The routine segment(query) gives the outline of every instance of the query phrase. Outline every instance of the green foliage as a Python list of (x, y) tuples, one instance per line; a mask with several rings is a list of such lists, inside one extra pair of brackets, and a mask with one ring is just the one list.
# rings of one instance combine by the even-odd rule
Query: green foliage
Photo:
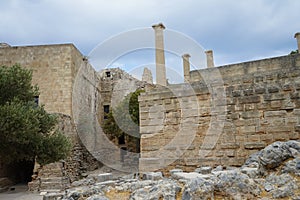
[(298, 54), (298, 50), (294, 50), (290, 52), (290, 55), (293, 55)]
[(0, 156), (2, 161), (9, 163), (25, 160), (31, 161), (37, 158), (37, 161), (41, 164), (46, 164), (57, 161), (66, 157), (71, 149), (71, 145), (68, 139), (61, 133), (55, 130), (55, 127), (57, 123), (57, 118), (55, 115), (49, 114), (45, 111), (43, 106), (37, 106), (33, 101), (38, 92), (37, 86), (31, 86), (32, 73), (28, 70), (22, 69), (18, 64), (11, 67), (0, 67), (0, 142)]
[(27, 102), (32, 101), (34, 96), (38, 96), (39, 95), (38, 88), (37, 86), (32, 86), (31, 82), (32, 78), (32, 72), (29, 70), (25, 70), (18, 65), (11, 66), (13, 67), (1, 66), (0, 69), (0, 105), (5, 104), (3, 103), (9, 102), (16, 98), (20, 100), (20, 101)]
[(107, 114), (107, 118), (104, 123), (103, 126), (104, 133), (111, 136), (115, 137), (119, 137), (124, 134), (126, 134), (135, 138), (139, 138), (140, 137), (139, 132), (139, 108), (138, 97), (143, 90), (136, 90), (135, 92), (131, 93), (125, 97), (123, 101), (118, 104), (115, 109), (114, 109)]

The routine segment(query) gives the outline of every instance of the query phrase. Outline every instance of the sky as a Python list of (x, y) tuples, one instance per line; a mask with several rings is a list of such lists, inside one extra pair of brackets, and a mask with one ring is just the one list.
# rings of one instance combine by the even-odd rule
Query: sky
[[(292, 50), (296, 50), (297, 46), (294, 34), (300, 31), (300, 1), (293, 0), (211, 0), (121, 0), (10, 0), (8, 1), (0, 1), (0, 42), (4, 42), (14, 46), (65, 43), (73, 43), (82, 53), (90, 58), (93, 65), (98, 70), (109, 66), (99, 66), (104, 63), (93, 61), (105, 58), (112, 58), (108, 65), (122, 68), (128, 71), (141, 71), (145, 65), (154, 70), (154, 33), (151, 26), (161, 22), (165, 25), (166, 29), (164, 33), (165, 40), (166, 54), (166, 65), (170, 67), (167, 73), (171, 74), (173, 68), (177, 75), (182, 62), (180, 53), (191, 53), (191, 64), (197, 68), (202, 68), (205, 64), (204, 50), (213, 49), (215, 65), (217, 66), (289, 54)], [(137, 44), (132, 46), (132, 42)]]

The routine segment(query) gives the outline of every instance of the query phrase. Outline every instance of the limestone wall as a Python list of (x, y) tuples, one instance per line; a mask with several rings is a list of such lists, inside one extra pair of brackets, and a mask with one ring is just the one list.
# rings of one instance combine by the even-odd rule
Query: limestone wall
[(110, 110), (119, 104), (129, 93), (133, 92), (137, 89), (140, 88), (144, 88), (147, 83), (144, 81), (140, 81), (121, 69), (117, 68), (108, 68), (101, 70), (98, 74), (100, 79), (99, 84), (99, 90), (101, 98), (100, 97), (99, 104), (99, 108), (98, 115), (99, 121), (102, 125), (104, 117), (104, 111), (103, 106), (108, 105)]
[(73, 44), (60, 44), (58, 45), (23, 46), (0, 48), (0, 65), (4, 65), (11, 66), (17, 63), (26, 68), (33, 70), (33, 84), (38, 84), (40, 91), (39, 102), (45, 105), (46, 110), (49, 112), (53, 112), (66, 114), (70, 116), (72, 115), (72, 86), (77, 71), (82, 63), (82, 56)]
[(141, 95), (139, 99), (140, 103), (141, 147), (140, 170), (145, 171), (156, 170), (163, 168), (166, 172), (170, 169), (175, 167), (190, 171), (199, 166), (211, 165), (240, 166), (248, 156), (269, 144), (279, 140), (284, 141), (292, 139), (299, 139), (300, 121), (300, 54), (292, 56), (286, 56), (201, 70), (191, 72), (191, 84), (171, 85), (167, 88), (157, 88)]
[[(62, 44), (58, 45), (48, 45), (0, 48), (0, 65), (4, 65), (11, 66), (16, 63), (20, 64), (23, 67), (33, 70), (33, 84), (38, 84), (40, 93), (39, 100), (40, 105), (45, 105), (45, 109), (49, 112), (54, 113), (58, 113), (62, 116), (59, 121), (59, 129), (72, 139), (73, 145), (72, 155), (67, 160), (64, 166), (66, 168), (70, 181), (74, 181), (81, 176), (82, 169), (88, 170), (93, 169), (98, 165), (98, 161), (93, 158), (90, 154), (90, 150), (87, 145), (94, 138), (84, 137), (89, 133), (95, 134), (97, 123), (94, 123), (97, 119), (98, 86), (98, 77), (96, 72), (93, 68), (77, 49), (73, 44)], [(5, 176), (7, 173), (0, 163), (0, 176)], [(49, 173), (49, 177), (54, 174)]]

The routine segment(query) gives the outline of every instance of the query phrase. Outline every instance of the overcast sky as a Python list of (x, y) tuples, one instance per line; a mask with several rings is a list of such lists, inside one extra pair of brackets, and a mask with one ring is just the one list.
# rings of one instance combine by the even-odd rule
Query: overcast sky
[[(85, 55), (90, 55), (92, 50), (99, 44), (110, 38), (132, 30), (146, 28), (149, 32), (152, 25), (159, 22), (163, 22), (167, 29), (177, 31), (189, 37), (204, 48), (213, 50), (216, 65), (221, 65), (288, 54), (293, 50), (298, 49), (294, 37), (295, 33), (300, 31), (300, 1), (296, 0), (209, 0), (204, 1), (199, 0), (72, 0), (9, 0), (0, 2), (0, 42), (6, 42), (13, 46), (64, 43), (73, 43)], [(134, 56), (118, 63), (121, 67), (125, 65), (133, 65), (130, 61)], [(149, 41), (153, 41), (154, 34), (150, 35), (145, 34), (144, 39), (149, 37)], [(107, 47), (107, 53), (116, 47)], [(144, 55), (138, 55), (140, 59)]]

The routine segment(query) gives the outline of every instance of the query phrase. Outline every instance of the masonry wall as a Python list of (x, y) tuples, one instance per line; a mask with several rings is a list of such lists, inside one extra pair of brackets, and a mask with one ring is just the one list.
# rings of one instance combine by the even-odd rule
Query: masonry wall
[(300, 121), (300, 55), (293, 55), (255, 61), (191, 72), (191, 84), (170, 85), (166, 88), (157, 88), (140, 95), (141, 150), (140, 167), (141, 171), (163, 170), (167, 173), (171, 168), (181, 168), (187, 171), (191, 171), (200, 166), (211, 165), (238, 166), (242, 165), (248, 156), (275, 141), (284, 141), (292, 139), (299, 139)]
[(103, 107), (106, 105), (109, 106), (109, 110), (110, 110), (119, 104), (129, 93), (133, 92), (137, 89), (144, 88), (146, 84), (146, 82), (142, 81), (140, 81), (132, 76), (126, 72), (118, 68), (107, 68), (109, 69), (104, 69), (99, 72), (98, 73), (100, 79), (99, 84), (99, 90), (101, 98), (99, 101), (99, 112), (98, 110), (99, 121), (102, 125), (104, 119), (104, 115), (105, 115)]
[(61, 44), (57, 45), (49, 45), (8, 47), (0, 48), (0, 65), (4, 65), (11, 66), (17, 63), (26, 68), (33, 70), (33, 84), (38, 84), (40, 92), (39, 100), (40, 104), (44, 104), (47, 111), (50, 112), (62, 113), (71, 116), (72, 114), (72, 87), (77, 72), (82, 63), (82, 56), (73, 44)]
[[(97, 119), (98, 91), (98, 86), (99, 82), (97, 73), (93, 68), (77, 49), (73, 44), (60, 44), (58, 45), (47, 45), (0, 48), (0, 65), (4, 65), (11, 66), (17, 63), (23, 67), (33, 70), (33, 84), (38, 84), (40, 93), (39, 100), (40, 105), (45, 105), (45, 108), (48, 112), (60, 114), (59, 127), (68, 137), (72, 139), (73, 146), (72, 155), (66, 160), (65, 165), (69, 178), (71, 182), (77, 179), (81, 176), (81, 172), (85, 170), (90, 170), (101, 165), (91, 154), (93, 153), (87, 144), (95, 138), (85, 136), (91, 133), (96, 134), (96, 127), (100, 125), (96, 123)], [(0, 176), (7, 176), (5, 165), (0, 161)], [(33, 184), (33, 188), (38, 188), (40, 184), (39, 175)], [(55, 176), (55, 173), (48, 173), (49, 176)]]

